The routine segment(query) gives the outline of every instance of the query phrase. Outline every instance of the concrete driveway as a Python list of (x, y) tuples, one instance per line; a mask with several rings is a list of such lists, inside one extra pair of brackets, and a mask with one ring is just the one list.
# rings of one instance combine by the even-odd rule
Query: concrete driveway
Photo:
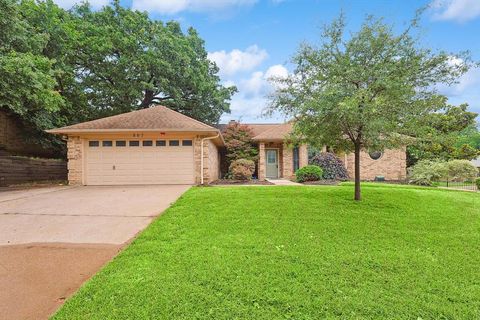
[(53, 187), (0, 192), (0, 288), (0, 319), (45, 319), (61, 305), (65, 299), (79, 288), (82, 283), (98, 271), (100, 267), (113, 258), (123, 246), (190, 187), (185, 185), (160, 186)]

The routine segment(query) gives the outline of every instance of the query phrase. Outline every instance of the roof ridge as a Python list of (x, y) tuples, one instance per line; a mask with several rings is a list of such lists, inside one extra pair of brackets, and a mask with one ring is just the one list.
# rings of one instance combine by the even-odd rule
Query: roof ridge
[(219, 130), (218, 129), (204, 123), (198, 120), (191, 117), (185, 115), (179, 112), (168, 107), (161, 105), (157, 104), (153, 107), (162, 107), (166, 109), (171, 112), (175, 113), (181, 116), (190, 119), (188, 120), (192, 120), (202, 125), (215, 130)]

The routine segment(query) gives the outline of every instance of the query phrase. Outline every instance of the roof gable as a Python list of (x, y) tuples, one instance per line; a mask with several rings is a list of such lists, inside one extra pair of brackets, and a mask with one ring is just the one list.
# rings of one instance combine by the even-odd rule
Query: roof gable
[[(269, 141), (267, 140), (274, 141), (283, 141), (287, 135), (291, 133), (293, 127), (292, 123), (279, 123), (257, 124), (244, 123), (242, 124), (248, 126), (251, 130), (253, 134), (253, 140), (259, 141), (264, 140)], [(228, 124), (220, 124), (218, 127), (221, 132), (223, 133)]]
[(157, 106), (130, 112), (108, 117), (51, 130), (47, 131), (53, 133), (64, 133), (82, 131), (111, 131), (118, 130), (122, 131), (129, 130), (148, 130), (171, 131), (218, 131), (215, 128), (163, 106), (157, 105)]

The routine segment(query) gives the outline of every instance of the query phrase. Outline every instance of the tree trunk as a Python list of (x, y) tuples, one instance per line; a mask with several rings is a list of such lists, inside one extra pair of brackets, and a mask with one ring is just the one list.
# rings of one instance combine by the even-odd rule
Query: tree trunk
[(151, 90), (147, 90), (149, 89), (145, 90), (144, 98), (141, 103), (139, 107), (139, 109), (144, 109), (149, 107), (153, 100), (154, 96), (154, 92)]
[(354, 200), (359, 201), (361, 200), (360, 176), (360, 159), (361, 145), (357, 143), (355, 145), (355, 149), (354, 153), (355, 157), (355, 173), (354, 171), (355, 179), (355, 193)]

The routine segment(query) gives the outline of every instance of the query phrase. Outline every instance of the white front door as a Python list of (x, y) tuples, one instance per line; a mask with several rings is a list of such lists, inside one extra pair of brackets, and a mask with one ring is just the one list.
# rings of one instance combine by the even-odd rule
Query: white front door
[(278, 178), (278, 150), (276, 149), (266, 149), (266, 177), (269, 178)]

